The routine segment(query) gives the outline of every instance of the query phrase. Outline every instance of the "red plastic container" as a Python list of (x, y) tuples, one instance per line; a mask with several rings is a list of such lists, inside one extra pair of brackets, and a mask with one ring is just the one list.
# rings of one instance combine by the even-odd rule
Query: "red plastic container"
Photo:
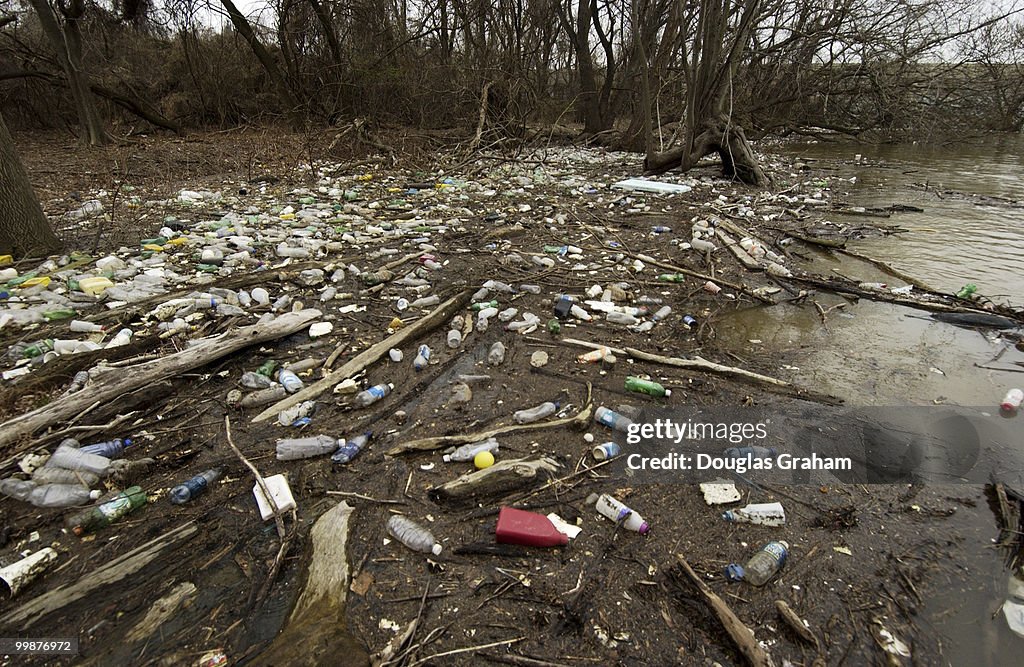
[(508, 507), (503, 507), (500, 511), (497, 525), (496, 540), (500, 543), (542, 547), (560, 546), (568, 544), (568, 537), (557, 530), (546, 516), (536, 513)]

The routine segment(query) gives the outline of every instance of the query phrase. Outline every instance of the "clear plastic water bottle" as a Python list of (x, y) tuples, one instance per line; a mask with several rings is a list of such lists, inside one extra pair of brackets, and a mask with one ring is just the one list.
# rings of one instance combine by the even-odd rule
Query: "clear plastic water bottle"
[(634, 421), (606, 407), (601, 406), (595, 412), (594, 418), (596, 422), (618, 431), (625, 432)]
[(387, 530), (390, 535), (407, 547), (415, 551), (437, 555), (441, 553), (442, 547), (436, 540), (430, 531), (407, 517), (400, 515), (392, 515), (387, 522)]
[(649, 530), (649, 525), (642, 517), (620, 501), (608, 494), (602, 494), (597, 499), (595, 505), (597, 511), (604, 516), (622, 525), (625, 529), (645, 535)]
[(423, 308), (435, 305), (441, 302), (439, 296), (435, 295), (430, 295), (432, 296), (422, 297), (417, 299), (410, 303), (410, 308)]
[(278, 375), (278, 380), (288, 393), (293, 394), (303, 389), (304, 385), (303, 381), (293, 372), (287, 369), (282, 369)]
[(32, 473), (32, 480), (40, 485), (49, 484), (75, 484), (91, 488), (97, 485), (100, 479), (98, 475), (89, 472), (68, 470), (61, 468), (44, 466), (36, 469)]
[(303, 418), (307, 417), (314, 412), (316, 405), (315, 401), (306, 401), (281, 411), (278, 416), (278, 422), (283, 426), (288, 426)]
[(503, 322), (507, 322), (513, 319), (518, 313), (518, 308), (511, 307), (506, 309), (499, 312), (497, 316), (499, 321)]
[(461, 345), (462, 339), (462, 335), (460, 330), (453, 329), (448, 332), (446, 340), (448, 347), (453, 349), (457, 348)]
[(535, 422), (545, 418), (557, 412), (559, 404), (554, 402), (545, 402), (533, 408), (518, 411), (513, 414), (513, 420), (518, 424), (526, 424)]
[(122, 439), (118, 438), (109, 441), (83, 446), (79, 448), (80, 452), (102, 456), (111, 459), (117, 458), (123, 453), (125, 449), (131, 446), (133, 441), (128, 438)]
[(239, 383), (244, 387), (250, 389), (265, 389), (274, 386), (274, 382), (271, 378), (259, 373), (250, 371), (243, 373)]
[(430, 347), (424, 344), (418, 348), (417, 355), (414, 360), (413, 366), (416, 371), (420, 371), (428, 366), (431, 355)]
[(468, 461), (473, 460), (476, 455), (481, 452), (494, 452), (499, 450), (499, 443), (495, 438), (491, 437), (483, 441), (462, 445), (449, 454), (442, 455), (445, 462), (458, 461)]
[(744, 580), (755, 586), (763, 586), (778, 572), (782, 569), (788, 556), (789, 545), (784, 541), (773, 541), (761, 548), (748, 562), (744, 569)]
[(502, 364), (505, 358), (505, 354), (506, 350), (504, 344), (499, 341), (492, 345), (488, 353), (488, 363), (491, 365), (498, 365)]
[(348, 440), (342, 440), (337, 450), (331, 458), (334, 463), (344, 464), (349, 462), (353, 459), (365, 448), (372, 436), (372, 432), (367, 432)]
[(635, 317), (626, 313), (613, 311), (607, 313), (606, 316), (607, 321), (614, 324), (633, 325), (637, 324), (640, 321)]
[(749, 504), (747, 506), (733, 510), (728, 510), (723, 513), (722, 518), (729, 522), (746, 523), (776, 527), (785, 525), (786, 520), (784, 508), (778, 501), (771, 503)]
[(652, 319), (656, 322), (663, 320), (668, 317), (672, 310), (671, 307), (666, 305), (660, 308), (652, 315)]
[(35, 487), (29, 494), (26, 500), (34, 506), (42, 508), (55, 508), (82, 505), (99, 498), (103, 493), (98, 490), (93, 491), (79, 484), (48, 484)]
[(60, 445), (53, 453), (45, 465), (49, 467), (63, 468), (68, 470), (88, 472), (101, 477), (106, 476), (109, 471), (111, 463), (109, 458), (84, 452), (65, 442)]
[(339, 442), (336, 438), (325, 435), (320, 435), (302, 438), (279, 439), (276, 444), (276, 460), (296, 460), (325, 455), (333, 452), (338, 448)]
[(208, 486), (221, 477), (222, 473), (221, 469), (211, 469), (193, 477), (181, 484), (173, 488), (170, 492), (170, 501), (174, 504), (182, 504), (190, 501), (207, 490)]
[(390, 383), (373, 385), (365, 390), (358, 393), (355, 398), (355, 402), (358, 407), (366, 407), (380, 400), (389, 394), (393, 390), (394, 385)]
[(1001, 409), (1008, 412), (1016, 412), (1024, 402), (1024, 391), (1018, 388), (1009, 390), (1001, 403)]

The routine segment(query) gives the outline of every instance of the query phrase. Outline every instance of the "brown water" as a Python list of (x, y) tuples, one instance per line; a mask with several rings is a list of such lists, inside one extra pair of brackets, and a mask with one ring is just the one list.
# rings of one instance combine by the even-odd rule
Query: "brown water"
[[(836, 199), (859, 206), (915, 205), (924, 213), (902, 213), (882, 222), (911, 229), (907, 234), (852, 242), (851, 249), (884, 261), (940, 290), (954, 292), (969, 281), (992, 300), (1024, 307), (1024, 136), (1011, 136), (943, 148), (918, 146), (792, 145), (782, 150), (829, 169)], [(940, 403), (995, 407), (1008, 388), (1024, 385), (1024, 375), (991, 368), (1023, 370), (1024, 354), (993, 333), (959, 328), (929, 319), (926, 312), (864, 300), (830, 313), (826, 330), (813, 306), (782, 306), (741, 311), (718, 329), (720, 337), (751, 356), (785, 358), (777, 374), (806, 386), (842, 396), (852, 405), (925, 405)], [(960, 497), (975, 496), (977, 507), (961, 507), (947, 525), (962, 538), (955, 550), (963, 577), (926, 601), (924, 625), (942, 634), (949, 664), (999, 665), (1016, 663), (1024, 639), (1011, 633), (999, 611), (1009, 575), (991, 541), (997, 536), (996, 522), (980, 487), (950, 489)], [(899, 286), (904, 283), (861, 261), (804, 249), (814, 259), (813, 270)], [(830, 219), (839, 224), (871, 224), (879, 219), (838, 216)], [(837, 296), (819, 292), (814, 298), (824, 307), (846, 302)]]

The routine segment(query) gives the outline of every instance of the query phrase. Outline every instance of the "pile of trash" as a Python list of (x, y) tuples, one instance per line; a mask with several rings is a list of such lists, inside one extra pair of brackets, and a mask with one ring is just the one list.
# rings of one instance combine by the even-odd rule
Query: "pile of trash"
[[(0, 341), (7, 344), (3, 391), (44, 393), (49, 401), (18, 416), (11, 400), (2, 440), (6, 462), (0, 493), (19, 503), (0, 575), (13, 595), (28, 589), (41, 597), (34, 607), (6, 605), (3, 622), (56, 637), (79, 612), (42, 592), (76, 585), (46, 581), (59, 564), (113, 543), (120, 560), (157, 552), (169, 576), (203, 580), (205, 567), (240, 567), (246, 580), (225, 593), (238, 613), (217, 618), (216, 665), (272, 638), (283, 622), (258, 637), (236, 626), (283, 576), (293, 600), (298, 568), (284, 559), (323, 513), (323, 496), (335, 494), (376, 509), (374, 537), (348, 538), (364, 559), (350, 558), (364, 642), (393, 656), (410, 648), (392, 621), (365, 599), (376, 578), (426, 598), (443, 594), (410, 575), (429, 571), (498, 596), (514, 587), (531, 590), (529, 566), (485, 575), (464, 557), (481, 554), (530, 561), (529, 548), (558, 548), (591, 539), (565, 562), (577, 587), (565, 595), (565, 614), (585, 614), (584, 573), (608, 567), (591, 549), (620, 530), (656, 538), (663, 514), (650, 497), (601, 478), (601, 467), (623, 456), (622, 436), (637, 417), (639, 400), (663, 406), (701, 400), (745, 401), (754, 389), (711, 387), (689, 373), (733, 378), (788, 395), (815, 395), (770, 375), (779, 369), (770, 359), (751, 369), (714, 361), (713, 322), (724, 309), (773, 303), (781, 279), (802, 274), (796, 259), (757, 231), (758, 222), (778, 222), (792, 206), (824, 206), (828, 193), (811, 179), (782, 195), (753, 194), (711, 177), (625, 178), (640, 166), (632, 155), (552, 148), (536, 167), (507, 163), (474, 180), (439, 173), (343, 174), (339, 165), (320, 165), (313, 186), (284, 191), (245, 183), (229, 192), (181, 190), (176, 198), (132, 204), (161, 219), (156, 235), (98, 258), (75, 252), (26, 269), (0, 257)], [(717, 575), (762, 588), (784, 569), (792, 551), (809, 549), (806, 537), (758, 534), (759, 544), (731, 551)], [(713, 520), (779, 530), (788, 525), (781, 501), (747, 502), (731, 482), (715, 480), (701, 487), (707, 505), (731, 505)], [(591, 656), (642, 654), (639, 622), (608, 628), (608, 618), (594, 616), (583, 632), (597, 639)], [(161, 618), (157, 623), (191, 655), (215, 648), (197, 629)], [(176, 541), (194, 533), (197, 520), (212, 528), (182, 572), (173, 568)], [(139, 603), (132, 624), (154, 623), (143, 610), (170, 605), (160, 586)], [(489, 629), (473, 640), (486, 648), (520, 642)], [(106, 210), (98, 198), (68, 215), (84, 222)], [(281, 547), (265, 550), (264, 520), (276, 524)], [(537, 496), (554, 489), (556, 511), (538, 511)], [(192, 615), (219, 614), (216, 605), (198, 596)], [(770, 453), (740, 446), (726, 456), (752, 459)], [(117, 401), (139, 391), (157, 392), (125, 409)], [(389, 546), (391, 539), (426, 557), (422, 564)], [(174, 530), (144, 528), (155, 516)], [(1007, 395), (1008, 410), (1020, 407), (1020, 393)], [(86, 359), (86, 369), (68, 372), (75, 359)], [(96, 627), (82, 641), (115, 630)], [(54, 511), (37, 520), (29, 507)], [(439, 509), (450, 516), (431, 528)], [(408, 502), (400, 513), (378, 511)]]

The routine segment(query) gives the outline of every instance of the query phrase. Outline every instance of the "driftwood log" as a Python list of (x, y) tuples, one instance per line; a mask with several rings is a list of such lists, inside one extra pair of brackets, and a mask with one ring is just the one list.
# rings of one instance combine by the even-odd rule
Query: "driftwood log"
[(474, 497), (496, 495), (546, 480), (545, 474), (554, 475), (560, 466), (557, 462), (546, 457), (535, 460), (517, 459), (503, 460), (487, 468), (466, 474), (452, 481), (430, 490), (430, 497), (435, 500), (459, 500)]
[(248, 326), (203, 340), (194, 346), (162, 358), (105, 373), (87, 390), (59, 398), (42, 407), (9, 420), (0, 426), (0, 449), (8, 447), (42, 429), (76, 416), (97, 403), (102, 405), (139, 389), (179, 375), (250, 346), (296, 333), (321, 316), (320, 310), (308, 309), (297, 312), (286, 313), (267, 323)]
[[(52, 590), (11, 611), (0, 619), (0, 626), (10, 629), (25, 630), (49, 614), (100, 590), (128, 578), (152, 562), (170, 548), (180, 546), (198, 531), (195, 524), (190, 521), (119, 557), (88, 571), (75, 583)], [(165, 572), (163, 577), (171, 573)]]
[(285, 627), (265, 650), (249, 664), (268, 667), (282, 665), (295, 665), (300, 667), (326, 665), (343, 665), (350, 667), (369, 665), (369, 655), (347, 630), (345, 607), (349, 581), (349, 570), (346, 553), (349, 524), (352, 508), (342, 501), (318, 519), (311, 530), (312, 554), (305, 584)]

